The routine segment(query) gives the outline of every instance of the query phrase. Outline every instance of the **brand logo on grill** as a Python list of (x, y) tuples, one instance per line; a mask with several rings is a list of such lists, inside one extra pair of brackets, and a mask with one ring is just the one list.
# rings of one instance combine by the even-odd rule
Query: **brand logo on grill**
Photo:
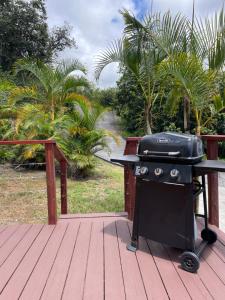
[(161, 138), (157, 140), (157, 143), (169, 143), (169, 139), (163, 138)]

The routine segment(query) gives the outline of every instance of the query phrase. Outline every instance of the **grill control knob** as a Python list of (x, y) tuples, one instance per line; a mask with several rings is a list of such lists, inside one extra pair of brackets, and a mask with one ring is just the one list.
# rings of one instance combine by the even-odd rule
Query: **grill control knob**
[(148, 173), (148, 168), (146, 167), (141, 167), (140, 172), (141, 175), (147, 175)]
[(175, 169), (172, 169), (170, 172), (171, 179), (172, 178), (177, 178), (179, 175), (179, 170)]
[(163, 175), (163, 169), (159, 168), (157, 168), (154, 170), (154, 174), (157, 176), (159, 176)]

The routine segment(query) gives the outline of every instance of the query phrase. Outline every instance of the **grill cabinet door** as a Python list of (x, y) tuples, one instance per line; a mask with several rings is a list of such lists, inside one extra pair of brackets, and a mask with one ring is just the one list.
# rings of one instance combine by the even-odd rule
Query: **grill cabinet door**
[(181, 185), (169, 184), (158, 182), (148, 181), (141, 178), (137, 178), (136, 187), (136, 202), (134, 222), (134, 226), (137, 225), (137, 233), (142, 236), (177, 248), (183, 249), (194, 250), (194, 216), (193, 189), (192, 184), (185, 184)]

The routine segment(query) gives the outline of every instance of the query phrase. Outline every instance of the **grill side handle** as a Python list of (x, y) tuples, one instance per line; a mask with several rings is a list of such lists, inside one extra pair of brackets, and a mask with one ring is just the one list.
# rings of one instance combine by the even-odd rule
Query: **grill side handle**
[(180, 151), (171, 152), (167, 152), (157, 151), (144, 150), (143, 153), (143, 154), (148, 155), (154, 155), (165, 156), (176, 157), (180, 155)]

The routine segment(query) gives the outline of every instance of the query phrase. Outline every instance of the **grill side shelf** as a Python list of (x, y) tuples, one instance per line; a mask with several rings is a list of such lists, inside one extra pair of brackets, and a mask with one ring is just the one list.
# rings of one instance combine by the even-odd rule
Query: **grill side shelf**
[(224, 161), (214, 160), (205, 160), (201, 162), (193, 165), (193, 171), (195, 176), (203, 175), (206, 174), (216, 172), (225, 172), (225, 163)]
[(110, 159), (113, 163), (114, 162), (124, 165), (136, 163), (140, 161), (139, 157), (138, 157), (135, 155), (121, 155), (123, 156), (114, 157)]

